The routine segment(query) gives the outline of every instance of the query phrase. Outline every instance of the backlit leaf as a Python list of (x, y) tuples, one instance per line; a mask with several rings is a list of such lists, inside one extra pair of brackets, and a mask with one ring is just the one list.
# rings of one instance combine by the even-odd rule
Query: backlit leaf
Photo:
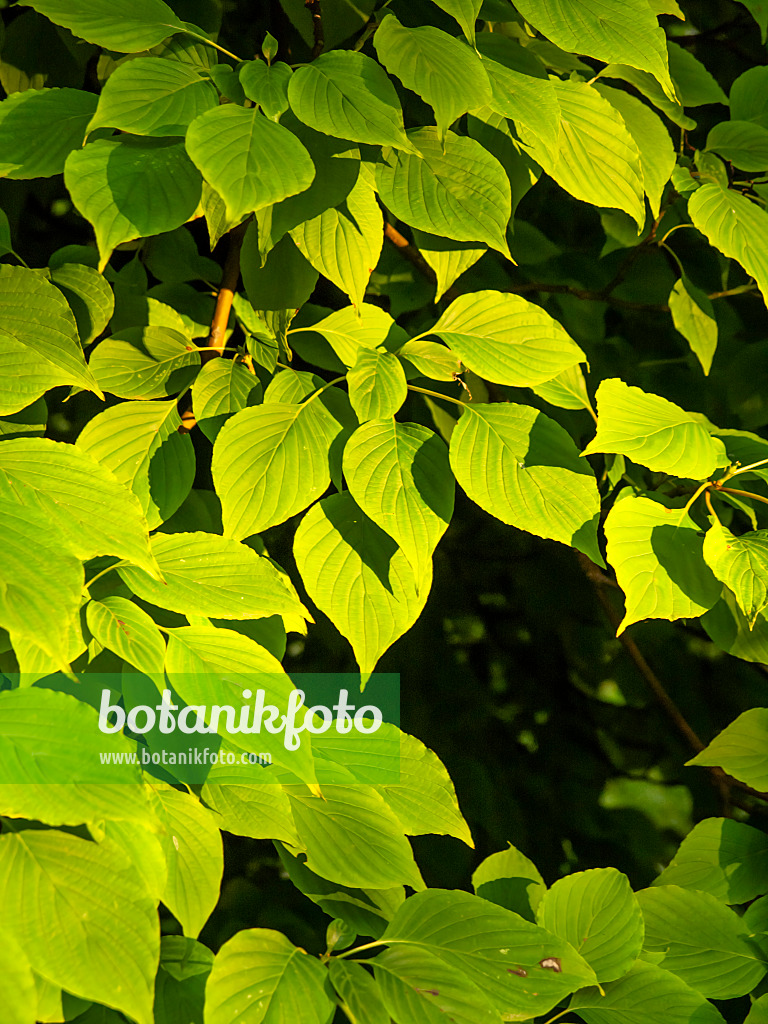
[(589, 467), (585, 467), (570, 436), (560, 425), (532, 407), (509, 404), (492, 405), (469, 403), (465, 407), (451, 437), (450, 460), (457, 480), (471, 499), (496, 518), (520, 529), (576, 547), (595, 561), (602, 562), (597, 545), (596, 529), (599, 512), (599, 498), (595, 479)]
[(74, 35), (103, 47), (125, 53), (139, 52), (158, 44), (184, 27), (172, 9), (161, 0), (132, 0), (128, 2), (116, 3), (111, 0), (83, 0), (74, 5), (67, 0), (29, 0), (23, 6), (29, 6), (55, 23), (71, 30)]
[(492, 291), (482, 291), (462, 295), (453, 302), (428, 333), (439, 335), (466, 366), (485, 379), (498, 383), (520, 386), (538, 384), (551, 379), (560, 372), (587, 358), (557, 321), (540, 307), (517, 295)]
[(75, 207), (94, 227), (100, 254), (99, 270), (103, 270), (116, 246), (123, 242), (176, 229), (194, 214), (200, 200), (202, 184), (201, 176), (187, 155), (183, 143), (174, 138), (162, 139), (123, 135), (113, 139), (101, 139), (69, 154), (64, 170), (64, 179)]
[(768, 233), (768, 215), (765, 211), (738, 192), (707, 182), (689, 197), (688, 211), (695, 226), (706, 236), (710, 243), (727, 256), (738, 261), (755, 280), (765, 300), (768, 301), (768, 249), (764, 243)]
[(715, 737), (706, 747), (686, 764), (720, 767), (728, 774), (761, 792), (768, 790), (768, 708), (753, 708), (744, 712)]
[(732, 591), (749, 622), (753, 626), (757, 617), (768, 605), (768, 531), (752, 531), (736, 536), (716, 519), (705, 536), (703, 550), (704, 558), (717, 579), (723, 583)]
[(505, 232), (511, 213), (511, 193), (508, 179), (500, 164), (475, 140), (447, 132), (442, 144), (435, 128), (423, 128), (408, 133), (419, 154), (385, 149), (376, 168), (376, 183), (382, 201), (393, 214), (415, 228), (460, 241), (482, 242), (508, 256)]
[(424, 577), (436, 545), (450, 522), (453, 510), (454, 480), (444, 442), (428, 428), (413, 423), (401, 424), (390, 418), (366, 423), (358, 428), (347, 443), (344, 454), (344, 473), (350, 493), (365, 514), (394, 539), (412, 566), (417, 580)]
[(386, 351), (362, 347), (358, 350), (357, 359), (347, 375), (350, 401), (359, 419), (364, 422), (368, 420), (380, 419), (393, 416), (401, 407), (407, 396), (407, 385), (402, 364), (394, 354)]
[(726, 465), (725, 454), (720, 442), (711, 436), (704, 426), (681, 408), (663, 397), (647, 393), (616, 378), (602, 381), (597, 391), (598, 419), (597, 435), (584, 450), (584, 455), (602, 452), (622, 454), (654, 471), (668, 473), (675, 476), (702, 480), (710, 476), (718, 466)]
[(362, 512), (347, 492), (324, 499), (313, 507), (302, 520), (296, 532), (294, 550), (297, 565), (310, 598), (331, 620), (352, 646), (362, 673), (367, 677), (385, 650), (411, 626), (421, 612), (430, 588), (431, 574), (417, 581), (406, 558), (394, 541)]
[(712, 303), (705, 292), (695, 286), (683, 275), (675, 284), (668, 300), (673, 321), (675, 327), (686, 339), (701, 365), (705, 375), (709, 373), (718, 342), (718, 327)]
[(303, 191), (310, 185), (314, 177), (314, 165), (302, 144), (290, 131), (270, 120), (254, 108), (246, 109), (235, 104), (225, 104), (203, 113), (192, 122), (186, 135), (187, 152), (206, 179), (225, 202), (228, 219), (237, 223), (248, 214)]
[(68, 153), (82, 146), (87, 126), (95, 108), (95, 98), (89, 93), (74, 89), (42, 89), (15, 93), (0, 103), (0, 177), (23, 179), (53, 176), (62, 172)]

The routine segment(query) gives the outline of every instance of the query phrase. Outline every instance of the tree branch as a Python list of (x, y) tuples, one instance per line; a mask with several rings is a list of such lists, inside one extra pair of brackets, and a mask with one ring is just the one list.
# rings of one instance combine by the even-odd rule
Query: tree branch
[(234, 296), (240, 276), (240, 253), (248, 221), (246, 221), (229, 231), (229, 245), (222, 278), (207, 344), (207, 348), (202, 357), (203, 361), (222, 355), (225, 345), (225, 335)]
[(312, 17), (314, 43), (311, 55), (313, 60), (321, 54), (325, 45), (324, 30), (320, 0), (305, 0), (304, 4), (305, 8), (309, 11)]

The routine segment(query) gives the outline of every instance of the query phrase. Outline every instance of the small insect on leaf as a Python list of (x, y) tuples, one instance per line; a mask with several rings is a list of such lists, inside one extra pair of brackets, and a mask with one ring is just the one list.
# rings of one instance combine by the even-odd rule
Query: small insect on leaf
[(507, 971), (520, 977), (528, 977), (528, 972), (523, 968), (518, 968), (516, 969), (508, 968)]

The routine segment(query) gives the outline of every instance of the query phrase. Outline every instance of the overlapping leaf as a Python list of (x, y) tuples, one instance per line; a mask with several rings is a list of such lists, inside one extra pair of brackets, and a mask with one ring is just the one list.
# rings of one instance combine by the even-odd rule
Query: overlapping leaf
[(768, 213), (736, 191), (709, 182), (695, 191), (689, 199), (688, 210), (694, 225), (706, 236), (710, 243), (727, 256), (738, 261), (755, 280), (765, 300), (768, 301), (768, 251), (765, 245), (766, 232), (768, 232)]
[(705, 749), (690, 760), (688, 764), (720, 767), (728, 774), (761, 792), (768, 791), (768, 708), (753, 708), (744, 712), (713, 739)]
[(721, 586), (706, 564), (702, 551), (703, 543), (698, 525), (678, 506), (657, 496), (653, 498), (628, 494), (613, 505), (605, 524), (608, 560), (615, 570), (618, 582), (625, 594), (626, 610), (618, 632), (622, 632), (629, 624), (648, 618), (661, 618), (672, 620), (697, 617), (712, 608), (720, 598)]
[(270, 120), (255, 109), (246, 109), (235, 104), (227, 104), (205, 112), (193, 121), (186, 134), (187, 152), (206, 179), (224, 201), (228, 220), (237, 223), (248, 214), (303, 191), (311, 185), (315, 172), (309, 154), (298, 139), (287, 129)]
[(492, 405), (470, 403), (466, 405), (451, 437), (450, 460), (457, 480), (472, 500), (500, 520), (523, 530), (576, 547), (598, 563), (602, 562), (597, 545), (596, 529), (599, 512), (599, 498), (593, 473), (580, 460), (572, 439), (560, 425), (531, 407), (510, 404)]
[(403, 365), (393, 353), (380, 349), (373, 349), (361, 346), (354, 364), (347, 374), (350, 401), (355, 412), (362, 422), (394, 416), (401, 407), (407, 396), (407, 385)]
[(453, 512), (454, 480), (444, 442), (428, 428), (413, 423), (403, 424), (389, 418), (362, 424), (348, 441), (344, 453), (344, 473), (350, 493), (365, 514), (396, 541), (410, 563), (418, 581), (426, 574), (434, 549), (449, 523)]
[(538, 306), (517, 295), (493, 291), (482, 291), (463, 295), (456, 299), (429, 332), (440, 336), (464, 364), (480, 376), (497, 383), (521, 386), (539, 384), (549, 380), (562, 371), (586, 359), (585, 355), (556, 320)]
[(157, 534), (152, 539), (151, 548), (163, 575), (163, 582), (159, 582), (140, 569), (123, 568), (119, 570), (125, 581), (138, 596), (155, 605), (182, 613), (234, 619), (258, 618), (275, 614), (302, 614), (303, 609), (293, 588), (267, 558), (236, 542), (216, 535), (199, 533)]
[(681, 408), (663, 397), (647, 393), (616, 378), (602, 380), (597, 392), (598, 418), (597, 434), (584, 451), (584, 455), (603, 452), (621, 454), (654, 471), (701, 480), (710, 476), (716, 468), (727, 464), (722, 443), (711, 436), (704, 426)]
[(170, 7), (161, 0), (133, 0), (129, 3), (116, 4), (111, 0), (84, 0), (75, 6), (67, 0), (30, 0), (25, 4), (47, 17), (56, 24), (70, 29), (73, 34), (90, 42), (123, 53), (139, 52), (156, 45), (185, 27)]
[(194, 66), (183, 62), (153, 57), (141, 57), (118, 66), (105, 84), (100, 95), (97, 109), (88, 126), (89, 133), (102, 126), (106, 126), (134, 134), (160, 137), (184, 135), (193, 120), (206, 111), (218, 105), (218, 93), (210, 79), (202, 77)]
[(475, 140), (447, 132), (442, 144), (435, 128), (423, 128), (409, 132), (409, 138), (418, 150), (418, 154), (385, 149), (376, 168), (376, 183), (382, 201), (393, 214), (415, 228), (460, 241), (482, 242), (508, 256), (505, 232), (511, 213), (511, 193), (508, 179), (498, 161)]
[(64, 169), (65, 183), (76, 208), (94, 227), (100, 254), (99, 270), (103, 270), (116, 246), (123, 242), (175, 229), (192, 217), (201, 198), (202, 178), (187, 155), (183, 143), (174, 138), (162, 139), (123, 135), (117, 138), (99, 140), (69, 154)]
[(68, 154), (81, 146), (85, 137), (86, 128), (95, 108), (95, 96), (80, 90), (63, 88), (35, 90), (15, 93), (0, 102), (0, 177), (15, 179), (27, 179), (52, 176), (62, 172)]
[(431, 574), (417, 581), (406, 558), (394, 541), (362, 512), (347, 492), (321, 500), (309, 511), (300, 524), (295, 537), (294, 552), (298, 568), (310, 598), (327, 615), (352, 646), (362, 673), (367, 677), (384, 651), (413, 624), (420, 613), (430, 589)]

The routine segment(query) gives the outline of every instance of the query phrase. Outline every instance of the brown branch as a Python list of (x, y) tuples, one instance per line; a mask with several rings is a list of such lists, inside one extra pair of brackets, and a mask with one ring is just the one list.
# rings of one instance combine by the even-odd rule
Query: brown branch
[(321, 54), (325, 45), (324, 30), (320, 0), (305, 0), (304, 4), (305, 8), (309, 11), (312, 17), (314, 43), (311, 55), (313, 60)]
[(427, 280), (434, 284), (437, 280), (434, 270), (430, 267), (417, 247), (413, 245), (389, 222), (384, 221), (384, 235), (397, 249), (401, 256), (413, 264)]
[(229, 245), (222, 278), (207, 344), (207, 349), (202, 356), (203, 361), (222, 355), (225, 345), (225, 335), (234, 295), (240, 277), (240, 253), (248, 221), (246, 221), (229, 231)]

